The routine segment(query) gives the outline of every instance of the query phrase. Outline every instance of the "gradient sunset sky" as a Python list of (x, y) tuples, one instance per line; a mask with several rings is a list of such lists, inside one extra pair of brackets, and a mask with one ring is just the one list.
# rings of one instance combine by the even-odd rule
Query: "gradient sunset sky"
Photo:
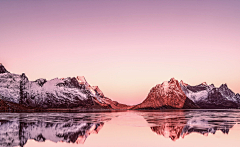
[(45, 78), (49, 80), (55, 78), (81, 76), (85, 76), (90, 85), (99, 87), (107, 97), (122, 103), (131, 104), (137, 104), (143, 101), (152, 87), (163, 82), (168, 80), (173, 77), (178, 80), (182, 80), (191, 85), (195, 85), (205, 82), (219, 86), (223, 83), (227, 83), (228, 87), (236, 93), (240, 93), (240, 0), (178, 0), (174, 1), (170, 0), (163, 1), (149, 0), (144, 1), (140, 0), (76, 0), (20, 1), (2, 0), (0, 3), (0, 61), (10, 72), (20, 74), (24, 72), (28, 76), (30, 80), (35, 80), (39, 78)]

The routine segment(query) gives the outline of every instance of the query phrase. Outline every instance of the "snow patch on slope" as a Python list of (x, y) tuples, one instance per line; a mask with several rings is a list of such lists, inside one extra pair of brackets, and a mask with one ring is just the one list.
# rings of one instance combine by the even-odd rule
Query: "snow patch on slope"
[(4, 100), (16, 103), (19, 103), (20, 95), (19, 96), (20, 90), (20, 83), (21, 79), (20, 75), (9, 73), (3, 73), (1, 74), (0, 75), (0, 98)]

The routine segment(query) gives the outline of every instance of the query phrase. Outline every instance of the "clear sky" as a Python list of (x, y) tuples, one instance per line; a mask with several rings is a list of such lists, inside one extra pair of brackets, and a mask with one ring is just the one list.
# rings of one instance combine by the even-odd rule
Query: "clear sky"
[(174, 1), (170, 0), (163, 1), (149, 0), (144, 1), (140, 0), (123, 0), (119, 1), (107, 0), (76, 0), (20, 1), (2, 0), (0, 3), (0, 62), (11, 72), (20, 74), (25, 72), (29, 79), (34, 80), (41, 78), (51, 79), (57, 77), (71, 77), (84, 75), (91, 86), (98, 85), (107, 97), (120, 102), (128, 104), (137, 104), (143, 101), (152, 87), (163, 82), (168, 80), (173, 77), (178, 80), (182, 80), (191, 85), (195, 85), (205, 82), (219, 86), (223, 83), (227, 83), (230, 89), (240, 94), (240, 1), (238, 0), (178, 0)]

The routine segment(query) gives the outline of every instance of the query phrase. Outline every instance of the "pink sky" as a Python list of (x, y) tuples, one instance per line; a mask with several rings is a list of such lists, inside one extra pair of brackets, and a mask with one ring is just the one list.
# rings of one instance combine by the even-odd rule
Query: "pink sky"
[(130, 104), (137, 104), (143, 101), (152, 87), (173, 77), (178, 80), (182, 80), (191, 85), (195, 85), (205, 82), (219, 86), (223, 83), (227, 83), (230, 89), (237, 93), (240, 93), (240, 40), (240, 1), (233, 0), (225, 1), (220, 0), (196, 1), (150, 1), (132, 0), (112, 1), (108, 0), (100, 1), (88, 0), (76, 1), (0, 1), (0, 60), (9, 71), (20, 74), (24, 71), (31, 81), (41, 78), (51, 79), (57, 77), (70, 77), (83, 75), (92, 86), (98, 85), (107, 97), (120, 102)]

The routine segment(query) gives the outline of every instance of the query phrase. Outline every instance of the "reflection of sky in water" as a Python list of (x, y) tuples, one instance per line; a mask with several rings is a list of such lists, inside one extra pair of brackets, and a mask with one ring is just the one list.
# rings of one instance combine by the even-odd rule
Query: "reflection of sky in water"
[(0, 146), (15, 146), (24, 145), (24, 147), (37, 146), (47, 146), (51, 147), (66, 146), (126, 146), (175, 146), (177, 147), (182, 146), (186, 147), (199, 146), (238, 146), (240, 142), (238, 138), (240, 135), (240, 125), (237, 124), (240, 122), (240, 111), (235, 110), (223, 111), (218, 110), (210, 111), (205, 110), (183, 111), (164, 111), (160, 112), (154, 111), (136, 111), (105, 113), (59, 113), (61, 114), (49, 113), (13, 114), (3, 113), (0, 116), (1, 121), (0, 130)]

